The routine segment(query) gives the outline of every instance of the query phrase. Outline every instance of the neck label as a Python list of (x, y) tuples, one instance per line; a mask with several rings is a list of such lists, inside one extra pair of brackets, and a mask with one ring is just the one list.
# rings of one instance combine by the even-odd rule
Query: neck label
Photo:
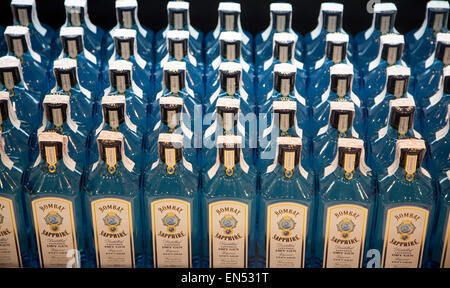
[(14, 51), (15, 56), (19, 57), (19, 58), (23, 56), (24, 52), (22, 39), (18, 38), (14, 38), (16, 39), (12, 39), (13, 49), (13, 53)]
[(174, 21), (174, 25), (173, 25), (175, 30), (179, 30), (183, 29), (184, 24), (183, 19), (183, 13), (173, 13)]
[(420, 268), (421, 266), (423, 251), (423, 246), (425, 239), (428, 222), (429, 211), (418, 207), (410, 206), (399, 207), (388, 209), (386, 215), (386, 227), (385, 225), (382, 267), (385, 268)]
[(336, 92), (339, 98), (340, 97), (344, 97), (347, 93), (347, 79), (338, 79), (337, 81), (337, 85)]
[(283, 32), (286, 30), (286, 18), (288, 18), (284, 15), (276, 15), (276, 30), (278, 33)]
[(209, 218), (209, 255), (210, 267), (215, 268), (247, 268), (247, 256), (248, 250), (247, 246), (248, 240), (248, 205), (244, 203), (235, 201), (219, 201), (208, 204)]
[(66, 92), (70, 91), (72, 87), (70, 74), (68, 73), (60, 73), (61, 87)]
[(97, 266), (100, 268), (134, 268), (135, 263), (134, 252), (132, 210), (130, 202), (120, 199), (111, 198), (99, 199), (101, 200), (92, 201), (91, 206), (92, 211), (95, 240), (96, 253), (97, 257)]
[(393, 65), (397, 61), (397, 57), (398, 49), (397, 47), (390, 47), (389, 46), (387, 55), (386, 60), (388, 64), (389, 65)]
[(280, 92), (282, 96), (287, 96), (289, 95), (291, 90), (290, 83), (291, 82), (290, 79), (286, 78), (281, 78)]
[(405, 92), (404, 90), (405, 84), (405, 80), (401, 79), (397, 80), (395, 80), (394, 89), (394, 94), (395, 98), (401, 98)]
[(189, 202), (176, 199), (161, 199), (151, 203), (151, 214), (154, 267), (157, 268), (191, 268), (192, 264), (191, 247), (191, 206)]
[(68, 260), (67, 253), (73, 249), (77, 249), (76, 233), (75, 228), (75, 223), (72, 202), (61, 198), (52, 198), (42, 198), (32, 201), (32, 205), (34, 220), (34, 227), (36, 235), (41, 268), (66, 268)]
[(183, 43), (179, 42), (177, 42), (173, 44), (174, 53), (174, 57), (177, 61), (181, 61), (184, 58)]
[(328, 33), (332, 33), (336, 32), (337, 28), (338, 15), (331, 15), (327, 17), (328, 21), (327, 22), (327, 29)]
[(18, 268), (22, 267), (18, 235), (16, 223), (15, 212), (13, 203), (9, 198), (0, 197), (0, 263), (0, 268)]
[(269, 205), (267, 208), (266, 220), (267, 226), (266, 237), (266, 268), (300, 268), (304, 267), (306, 234), (308, 215), (308, 207), (297, 203), (286, 202)]
[(11, 90), (14, 89), (15, 85), (14, 77), (12, 72), (10, 72), (6, 71), (8, 72), (3, 72), (3, 83), (7, 90)]
[(126, 29), (128, 29), (132, 28), (133, 24), (133, 22), (132, 11), (122, 11), (123, 25)]
[(119, 93), (123, 93), (125, 92), (127, 88), (126, 81), (126, 77), (123, 75), (116, 75), (116, 88)]
[(234, 77), (227, 77), (226, 80), (226, 91), (229, 96), (233, 96), (236, 92), (236, 78)]
[(380, 23), (380, 28), (379, 28), (381, 35), (383, 35), (387, 34), (390, 30), (390, 26), (391, 16), (381, 16)]
[[(55, 109), (51, 109), (53, 126), (60, 127), (62, 126), (64, 122), (62, 108), (53, 108)], [(49, 154), (46, 151), (47, 159)], [(54, 156), (55, 158), (56, 156), (56, 152)], [(50, 147), (46, 147), (46, 149), (48, 148)]]
[(344, 134), (348, 129), (349, 118), (348, 120), (349, 115), (347, 114), (340, 114), (339, 117), (337, 130), (342, 134)]
[(234, 44), (227, 44), (226, 47), (226, 57), (227, 61), (232, 62), (234, 62), (236, 59), (236, 48)]
[(441, 30), (443, 26), (444, 18), (445, 13), (435, 13), (434, 15), (433, 30), (436, 32), (442, 31)]
[(333, 51), (332, 60), (334, 64), (337, 64), (341, 62), (342, 60), (342, 53), (343, 47), (340, 45), (333, 45)]
[(69, 15), (70, 17), (70, 23), (75, 27), (80, 27), (81, 25), (81, 20), (80, 11), (78, 11), (74, 9), (74, 11), (70, 11)]
[(235, 23), (235, 16), (233, 15), (224, 15), (225, 23), (224, 27), (226, 31), (234, 31), (235, 29), (234, 25)]
[(443, 58), (442, 62), (443, 62), (445, 66), (450, 64), (450, 46), (445, 46)]
[(128, 60), (131, 56), (131, 49), (130, 45), (131, 41), (120, 41), (120, 55), (123, 59)]
[(325, 212), (327, 213), (324, 255), (323, 268), (361, 268), (362, 264), (363, 254), (367, 224), (368, 209), (364, 207), (356, 205), (345, 204), (329, 207)]
[(26, 8), (18, 8), (17, 11), (19, 20), (18, 18), (18, 20), (20, 25), (25, 26), (29, 26), (28, 9)]
[(109, 122), (109, 126), (114, 130), (118, 129), (119, 125), (120, 125), (119, 116), (119, 111), (117, 110), (109, 110), (108, 112)]
[(73, 59), (77, 57), (78, 53), (77, 44), (77, 40), (69, 39), (68, 41), (67, 39), (67, 44), (68, 56)]
[(407, 117), (401, 117), (399, 118), (398, 133), (401, 135), (406, 135), (407, 131), (408, 133), (409, 125), (409, 116), (405, 116)]
[(279, 52), (278, 59), (280, 63), (287, 63), (289, 60), (289, 46), (281, 45), (279, 47)]

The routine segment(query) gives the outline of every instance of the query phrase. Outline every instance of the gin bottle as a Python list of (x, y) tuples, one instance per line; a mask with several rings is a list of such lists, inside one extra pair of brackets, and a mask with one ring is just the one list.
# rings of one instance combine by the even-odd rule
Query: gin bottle
[(87, 180), (85, 201), (89, 227), (88, 233), (89, 247), (89, 263), (99, 268), (128, 268), (141, 267), (143, 263), (143, 236), (140, 232), (142, 228), (140, 182), (140, 175), (135, 166), (134, 162), (128, 158), (124, 151), (125, 140), (120, 132), (102, 131), (97, 138), (99, 154), (98, 161), (93, 165)]
[(145, 193), (144, 201), (147, 256), (151, 266), (157, 268), (188, 268), (200, 266), (201, 241), (200, 210), (199, 175), (191, 163), (184, 157), (183, 136), (178, 134), (160, 133), (158, 139), (158, 152), (155, 156), (149, 155), (152, 162), (144, 176)]
[(378, 183), (379, 194), (377, 200), (377, 222), (371, 246), (382, 252), (381, 268), (419, 268), (428, 262), (428, 256), (425, 252), (430, 244), (431, 233), (435, 202), (432, 181), (429, 173), (421, 166), (426, 150), (424, 141), (417, 139), (402, 139), (397, 141), (395, 156), (391, 158), (391, 164), (388, 168), (385, 176), (379, 178)]
[(430, 153), (428, 159), (428, 166), (432, 175), (437, 175), (441, 174), (450, 169), (450, 136), (449, 129), (450, 107), (450, 103), (447, 107), (446, 112), (445, 121), (441, 128), (432, 135), (427, 138), (429, 145)]
[(28, 194), (27, 200), (28, 210), (31, 218), (34, 248), (37, 254), (41, 268), (60, 268), (85, 266), (86, 247), (85, 238), (85, 221), (82, 211), (81, 186), (82, 175), (76, 162), (68, 156), (68, 138), (56, 132), (42, 132), (38, 134), (39, 154), (29, 172), (29, 176), (25, 184)]
[(255, 266), (256, 204), (256, 196), (257, 174), (254, 167), (247, 162), (242, 149), (242, 138), (234, 135), (222, 135), (217, 138), (217, 147), (216, 162), (205, 170), (204, 179), (202, 206), (202, 244), (202, 265), (213, 268), (243, 268)]
[(324, 169), (319, 181), (319, 193), (317, 197), (317, 205), (316, 226), (314, 246), (314, 259), (318, 265), (324, 268), (360, 268), (364, 266), (366, 252), (369, 247), (374, 211), (375, 184), (370, 169), (365, 163), (364, 140), (348, 138), (339, 138), (337, 152), (332, 163)]
[(258, 198), (259, 211), (258, 216), (259, 230), (257, 235), (258, 239), (258, 264), (268, 268), (302, 268), (310, 264), (312, 248), (314, 205), (314, 176), (302, 167), (302, 139), (298, 137), (282, 137), (276, 139), (276, 154), (271, 165), (267, 166), (261, 175), (261, 193)]

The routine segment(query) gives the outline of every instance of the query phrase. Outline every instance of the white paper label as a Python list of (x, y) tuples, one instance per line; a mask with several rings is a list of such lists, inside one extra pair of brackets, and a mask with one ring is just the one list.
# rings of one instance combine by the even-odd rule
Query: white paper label
[(398, 132), (401, 135), (405, 135), (407, 133), (408, 129), (409, 117), (405, 116), (407, 117), (400, 117), (399, 121)]
[(3, 72), (3, 77), (4, 85), (8, 91), (14, 89), (15, 85), (13, 74), (12, 72)]
[(445, 47), (443, 59), (443, 61), (442, 61), (444, 65), (445, 66), (450, 64), (450, 47)]
[(346, 204), (329, 207), (327, 210), (327, 216), (323, 266), (325, 268), (360, 268), (362, 264), (364, 246), (367, 224), (368, 209), (364, 207), (355, 205)]
[(230, 62), (232, 62), (236, 60), (236, 55), (235, 50), (236, 52), (235, 45), (233, 44), (226, 44), (226, 59)]
[(226, 131), (231, 131), (233, 129), (234, 123), (234, 113), (223, 113), (223, 129)]
[(234, 31), (234, 15), (225, 15), (225, 30), (228, 31)]
[(22, 44), (22, 40), (20, 39), (12, 39), (13, 49), (14, 54), (18, 57), (22, 57), (24, 53), (23, 45)]
[(236, 78), (234, 77), (227, 77), (226, 80), (226, 91), (229, 96), (233, 96), (235, 94), (236, 90)]
[(297, 203), (284, 202), (274, 204), (267, 207), (267, 217), (266, 221), (267, 225), (266, 237), (266, 268), (300, 268), (304, 267), (307, 220), (308, 207)]
[(395, 80), (394, 89), (394, 96), (397, 98), (403, 97), (404, 91), (405, 80)]
[(345, 153), (344, 168), (345, 171), (349, 171), (350, 172), (354, 170), (355, 168), (356, 154), (352, 153)]
[(339, 116), (338, 124), (338, 128), (337, 130), (341, 133), (345, 133), (348, 129), (348, 114), (342, 114), (340, 115)]
[(153, 240), (153, 250), (154, 264), (155, 268), (190, 268), (192, 263), (191, 258), (191, 218), (190, 203), (176, 199), (161, 199), (151, 203), (151, 213)]
[(173, 47), (174, 51), (174, 58), (179, 61), (183, 59), (184, 55), (183, 48), (183, 43), (174, 43)]
[(327, 30), (329, 33), (333, 33), (336, 32), (337, 26), (337, 16), (328, 16)]
[(289, 130), (290, 126), (290, 114), (288, 114), (282, 113), (284, 114), (279, 114), (279, 121), (280, 125), (279, 127), (282, 132), (287, 132)]
[(443, 248), (441, 263), (441, 268), (450, 268), (450, 250), (449, 252), (450, 244), (450, 211), (447, 217), (447, 219), (446, 230), (444, 230), (446, 234), (445, 233), (445, 238)]
[(17, 9), (18, 15), (18, 20), (20, 25), (24, 26), (28, 26), (29, 24), (28, 14), (28, 10), (25, 8), (19, 8)]
[(282, 78), (281, 81), (280, 94), (281, 92), (282, 96), (288, 96), (290, 92), (290, 79)]
[(63, 124), (63, 116), (61, 107), (56, 109), (51, 109), (53, 121), (53, 124), (57, 127), (61, 127)]
[(0, 268), (16, 268), (21, 267), (21, 259), (17, 228), (16, 223), (14, 211), (13, 202), (9, 198), (0, 197)]
[(116, 88), (119, 93), (124, 93), (126, 90), (127, 89), (126, 84), (126, 77), (123, 75), (117, 75), (116, 78)]
[(117, 110), (110, 110), (109, 112), (108, 110), (109, 126), (113, 129), (117, 129), (119, 126), (119, 115)]
[(389, 32), (390, 26), (390, 21), (391, 17), (389, 16), (381, 16), (380, 23), (380, 31), (381, 35), (383, 35)]
[(170, 86), (170, 91), (173, 93), (178, 93), (180, 89), (179, 81), (179, 77), (181, 76), (175, 75), (171, 75), (169, 76)]
[(387, 58), (386, 60), (389, 66), (390, 65), (396, 64), (395, 63), (397, 59), (397, 52), (398, 48), (396, 47), (389, 47), (388, 49)]
[(276, 31), (279, 32), (284, 32), (286, 29), (286, 16), (284, 15), (276, 15)]
[(234, 150), (224, 150), (224, 166), (227, 168), (233, 168), (235, 164), (235, 154)]
[(77, 43), (77, 41), (75, 40), (69, 40), (67, 41), (68, 53), (69, 57), (74, 58), (76, 58), (78, 54)]
[(175, 110), (167, 110), (167, 122), (168, 122), (167, 126), (172, 129), (176, 128), (178, 126), (178, 122), (177, 111)]
[(442, 29), (443, 25), (443, 19), (444, 14), (440, 14), (442, 13), (438, 14), (435, 14), (434, 17), (433, 30), (436, 31), (440, 31)]
[(336, 45), (333, 47), (333, 51), (332, 60), (334, 64), (340, 63), (342, 60), (342, 49), (343, 47), (339, 45)]
[(47, 197), (49, 198), (42, 198), (32, 201), (32, 205), (35, 229), (38, 247), (41, 268), (66, 268), (69, 259), (66, 254), (73, 249), (77, 249), (76, 235), (72, 202), (61, 198)]
[(70, 91), (72, 87), (70, 78), (70, 74), (68, 73), (60, 73), (61, 87), (65, 92)]
[(174, 21), (174, 29), (177, 30), (181, 30), (183, 27), (183, 13), (173, 13)]
[(428, 222), (429, 211), (422, 208), (411, 206), (401, 206), (403, 207), (390, 208), (387, 212), (383, 250), (382, 268), (421, 268), (423, 249)]
[(81, 26), (80, 11), (72, 11), (74, 12), (70, 12), (70, 21), (72, 25), (73, 26), (77, 27)]
[(210, 267), (215, 268), (247, 268), (248, 238), (248, 205), (237, 201), (218, 201), (209, 204), (209, 255)]
[(93, 218), (97, 262), (98, 268), (134, 268), (135, 263), (134, 254), (133, 229), (132, 218), (131, 203), (124, 200), (113, 198), (106, 198), (92, 201), (91, 205)]
[(288, 58), (289, 46), (279, 46), (279, 62), (281, 63), (285, 63), (289, 60)]
[(176, 152), (174, 148), (165, 148), (165, 162), (168, 167), (172, 167), (176, 165)]
[(339, 97), (344, 97), (346, 95), (347, 91), (347, 79), (338, 79), (337, 82), (337, 92), (336, 92)]
[(132, 11), (122, 11), (123, 22), (123, 26), (128, 29), (132, 28), (133, 21), (132, 20)]
[(131, 42), (125, 41), (121, 42), (120, 43), (120, 49), (121, 55), (120, 55), (123, 59), (127, 60), (129, 59), (131, 55), (130, 50), (131, 52), (130, 43)]

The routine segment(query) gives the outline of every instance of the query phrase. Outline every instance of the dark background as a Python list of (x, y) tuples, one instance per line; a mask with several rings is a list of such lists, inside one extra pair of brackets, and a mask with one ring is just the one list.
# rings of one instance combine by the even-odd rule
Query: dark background
[[(269, 22), (269, 6), (271, 2), (290, 2), (293, 6), (293, 29), (302, 34), (310, 32), (316, 25), (321, 2), (327, 2), (318, 0), (299, 0), (295, 1), (281, 0), (234, 0), (240, 2), (242, 9), (241, 18), (243, 29), (255, 34), (265, 29)], [(426, 0), (403, 0), (381, 1), (377, 2), (392, 2), (397, 5), (398, 11), (396, 22), (396, 27), (400, 33), (404, 34), (421, 25), (425, 16)], [(366, 7), (369, 0), (329, 0), (329, 2), (340, 2), (344, 4), (344, 29), (353, 35), (368, 28), (372, 21), (372, 15), (367, 12)], [(191, 24), (196, 28), (206, 32), (213, 30), (217, 23), (217, 16), (218, 0), (190, 0), (190, 6)], [(167, 25), (167, 12), (166, 7), (168, 0), (138, 0), (139, 10), (139, 17), (141, 24), (155, 31), (159, 30)], [(96, 25), (108, 30), (116, 24), (114, 4), (116, 0), (88, 0), (88, 8), (91, 21)], [(36, 0), (39, 20), (55, 28), (61, 27), (65, 20), (64, 0)], [(12, 24), (12, 13), (10, 7), (10, 0), (0, 0), (0, 25), (5, 27)]]

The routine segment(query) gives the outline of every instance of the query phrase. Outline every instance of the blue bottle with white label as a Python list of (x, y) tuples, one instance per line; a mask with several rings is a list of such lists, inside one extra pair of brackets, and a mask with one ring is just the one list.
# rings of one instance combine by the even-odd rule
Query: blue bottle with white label
[(116, 60), (125, 60), (131, 62), (133, 65), (133, 80), (145, 91), (151, 96), (153, 93), (153, 87), (151, 79), (153, 70), (152, 59), (146, 59), (142, 58), (137, 49), (137, 34), (136, 30), (130, 29), (115, 29), (111, 34), (114, 41), (114, 49), (109, 58), (105, 59), (105, 65), (103, 66), (102, 73), (103, 82), (104, 87), (108, 87), (110, 85), (108, 76), (109, 70), (109, 65)]
[(421, 166), (426, 150), (424, 141), (417, 139), (402, 139), (397, 141), (395, 156), (391, 158), (391, 163), (386, 170), (386, 175), (378, 178), (377, 223), (374, 230), (371, 246), (382, 253), (381, 268), (419, 268), (428, 264), (430, 241), (435, 211), (435, 199), (431, 177), (427, 171)]
[(148, 96), (144, 90), (140, 87), (137, 84), (133, 79), (132, 69), (133, 65), (131, 62), (124, 60), (118, 60), (110, 63), (109, 68), (109, 77), (111, 86), (105, 89), (104, 95), (124, 95), (125, 97), (127, 109), (126, 113), (131, 121), (133, 123), (145, 131), (147, 126), (147, 112)]
[[(103, 38), (105, 34), (104, 30), (100, 27), (93, 24), (90, 19), (88, 13), (88, 9), (87, 0), (67, 0), (64, 2), (66, 18), (65, 22), (61, 27), (82, 27), (84, 31), (84, 35), (83, 40), (86, 49), (96, 56), (97, 59), (103, 59), (103, 55), (105, 51), (103, 51)], [(56, 51), (60, 51), (61, 49), (60, 43), (57, 43), (59, 46)]]
[(430, 267), (450, 268), (450, 251), (449, 247), (450, 243), (450, 227), (449, 223), (450, 215), (450, 197), (449, 193), (450, 189), (450, 170), (448, 170), (439, 178), (438, 189), (438, 208), (439, 214), (436, 216), (437, 220), (436, 224), (433, 229), (432, 242), (430, 246), (431, 252)]
[(432, 54), (435, 49), (436, 43), (436, 35), (441, 32), (442, 33), (448, 32), (448, 27), (449, 3), (446, 1), (430, 1), (427, 3), (426, 10), (425, 19), (421, 27), (410, 32), (405, 35), (405, 40), (406, 44), (405, 51), (406, 59), (409, 65), (413, 66), (422, 61), (426, 60)]
[(357, 34), (354, 38), (355, 56), (357, 59), (358, 66), (364, 66), (375, 59), (378, 53), (380, 45), (380, 37), (387, 34), (400, 34), (395, 28), (395, 23), (397, 11), (397, 8), (394, 3), (375, 3), (373, 13), (372, 23), (370, 28)]
[[(180, 31), (172, 30), (167, 32), (167, 40), (168, 52), (160, 62), (155, 66), (154, 81), (156, 86), (162, 83), (164, 74), (163, 71), (166, 63), (174, 61), (184, 62), (186, 69), (186, 80), (190, 88), (197, 94), (203, 97), (204, 93), (204, 84), (203, 77), (204, 69), (203, 62), (198, 61), (191, 53), (189, 49), (189, 31)], [(157, 87), (155, 91), (159, 91)]]
[(373, 141), (378, 137), (378, 131), (385, 126), (389, 122), (387, 121), (389, 114), (389, 105), (391, 100), (406, 98), (414, 99), (410, 92), (414, 92), (414, 83), (411, 83), (410, 73), (410, 69), (411, 68), (399, 65), (396, 65), (386, 68), (386, 82), (384, 90), (374, 98), (374, 106), (368, 107), (367, 118), (367, 138)]
[[(93, 54), (85, 48), (83, 39), (84, 35), (84, 31), (82, 27), (62, 27), (60, 31), (60, 39), (62, 46), (62, 51), (58, 58), (58, 59), (69, 58), (76, 60), (77, 64), (77, 69), (79, 81), (81, 85), (93, 93), (100, 94), (103, 88), (102, 85), (100, 69), (101, 65), (101, 61)], [(50, 82), (50, 87), (54, 87), (54, 82)]]
[(167, 49), (166, 40), (167, 32), (173, 30), (181, 30), (189, 32), (189, 50), (192, 51), (193, 55), (199, 62), (203, 62), (203, 32), (194, 28), (190, 22), (189, 2), (181, 1), (168, 1), (167, 6), (168, 23), (167, 27), (161, 30), (156, 34), (155, 45), (155, 59), (157, 64), (167, 53)]
[(138, 15), (138, 4), (136, 0), (127, 0), (123, 1), (116, 1), (115, 5), (117, 24), (109, 31), (108, 36), (104, 39), (106, 50), (105, 55), (107, 60), (114, 50), (114, 41), (112, 37), (113, 31), (117, 29), (132, 29), (137, 32), (136, 37), (137, 46), (137, 50), (142, 57), (147, 60), (152, 60), (154, 56), (153, 53), (153, 45), (154, 35), (153, 31), (146, 27), (141, 25)]
[(144, 266), (144, 253), (142, 229), (141, 200), (140, 171), (136, 169), (136, 165), (125, 153), (125, 139), (120, 132), (109, 131), (103, 130), (97, 138), (99, 154), (98, 160), (92, 167), (85, 186), (85, 210), (87, 215), (89, 252), (89, 265), (100, 268), (138, 268)]
[(369, 248), (375, 208), (375, 182), (370, 169), (365, 163), (365, 153), (363, 139), (339, 138), (335, 157), (331, 164), (321, 171), (319, 183), (319, 192), (316, 198), (317, 212), (315, 220), (314, 261), (314, 265), (325, 268), (362, 268), (366, 261), (366, 253)]
[(256, 199), (257, 174), (253, 165), (247, 161), (242, 149), (243, 140), (240, 136), (232, 135), (220, 135), (217, 140), (216, 160), (214, 164), (205, 168), (203, 183), (202, 216), (202, 260), (202, 266), (214, 268), (241, 268), (252, 267), (256, 266), (255, 247), (257, 204)]
[(206, 63), (209, 63), (208, 59), (214, 59), (220, 55), (221, 51), (221, 47), (218, 41), (223, 32), (236, 32), (241, 35), (242, 49), (242, 56), (247, 63), (253, 63), (253, 36), (242, 28), (240, 19), (241, 13), (241, 4), (233, 2), (220, 2), (218, 9), (218, 23), (215, 29), (207, 34), (205, 37), (205, 58), (207, 59)]
[[(2, 244), (2, 248), (0, 252), (0, 268), (7, 268), (36, 267), (33, 257), (33, 253), (29, 243), (29, 234), (26, 223), (27, 219), (26, 212), (24, 208), (23, 200), (24, 190), (22, 184), (23, 174), (23, 170), (16, 166), (14, 160), (9, 157), (10, 151), (5, 153), (7, 146), (16, 145), (16, 142), (11, 142), (2, 135), (0, 145), (0, 181), (2, 189), (0, 191), (0, 232)], [(0, 107), (4, 113), (4, 105), (5, 101), (0, 100)], [(7, 124), (2, 121), (2, 131)]]
[(436, 37), (436, 49), (432, 55), (425, 61), (419, 63), (414, 67), (412, 69), (416, 79), (415, 92), (417, 106), (424, 109), (429, 103), (431, 97), (439, 90), (441, 77), (443, 77), (444, 68), (450, 64), (450, 33), (438, 33)]
[(13, 24), (28, 27), (30, 31), (30, 37), (31, 45), (35, 51), (45, 59), (52, 59), (57, 55), (53, 55), (53, 42), (56, 35), (55, 31), (49, 26), (41, 23), (38, 18), (35, 0), (11, 0), (11, 6), (13, 17)]
[(360, 98), (358, 96), (358, 87), (354, 87), (353, 84), (355, 83), (353, 66), (346, 64), (338, 64), (330, 67), (330, 78), (327, 90), (326, 90), (320, 95), (311, 95), (311, 110), (312, 114), (311, 123), (312, 136), (319, 132), (317, 131), (328, 124), (329, 120), (330, 110), (330, 102), (332, 101), (349, 102), (354, 104), (354, 127), (359, 133), (363, 132), (365, 127), (364, 124), (365, 119), (364, 112)]
[[(309, 66), (319, 60), (323, 55), (323, 51), (325, 51), (325, 42), (326, 34), (338, 32), (348, 34), (342, 29), (344, 7), (341, 3), (326, 2), (321, 4), (318, 21), (316, 28), (303, 37), (304, 52), (304, 60), (306, 65)], [(352, 38), (349, 42), (348, 52), (353, 53)]]
[(82, 174), (78, 164), (68, 156), (68, 137), (53, 131), (39, 133), (38, 140), (40, 152), (29, 171), (29, 175), (25, 185), (27, 192), (27, 208), (32, 226), (31, 232), (33, 236), (31, 242), (33, 246), (34, 255), (41, 268), (87, 267), (86, 260), (85, 221), (82, 208), (81, 188)]
[(156, 268), (185, 268), (200, 267), (201, 247), (201, 225), (197, 225), (201, 222), (200, 203), (200, 191), (198, 171), (193, 166), (184, 156), (183, 141), (183, 135), (172, 133), (160, 133), (157, 140), (158, 152), (154, 155), (148, 155), (150, 161), (144, 176), (144, 186), (145, 236), (147, 265)]
[(414, 128), (415, 117), (416, 111), (416, 107), (413, 99), (409, 98), (401, 98), (399, 99), (391, 100), (389, 106), (389, 114), (386, 120), (386, 126), (380, 129), (376, 133), (378, 137), (370, 143), (370, 164), (374, 172), (379, 177), (383, 176), (395, 155), (396, 151), (396, 144), (399, 139), (412, 138), (416, 138), (421, 139), (422, 137)]
[[(41, 121), (41, 110), (39, 104), (39, 96), (29, 89), (27, 84), (24, 80), (19, 59), (11, 56), (5, 56), (0, 59), (0, 90), (8, 92), (13, 109), (16, 113), (17, 117), (21, 124), (20, 127), (29, 135), (33, 138), (36, 131)], [(32, 146), (34, 145), (32, 141)]]
[(30, 141), (30, 137), (21, 127), (22, 123), (18, 118), (15, 110), (14, 109), (8, 92), (4, 91), (0, 91), (0, 129), (2, 141), (2, 153), (11, 160), (15, 167), (23, 172), (25, 172), (28, 167), (29, 159), (29, 145), (31, 145)]
[(302, 147), (302, 139), (298, 137), (286, 137), (282, 136), (276, 139), (276, 154), (271, 163), (265, 170), (261, 171), (261, 193), (258, 197), (258, 203), (259, 207), (258, 218), (259, 227), (257, 236), (258, 246), (258, 267), (277, 268), (298, 268), (309, 267), (311, 263), (312, 244), (314, 227), (313, 221), (315, 212), (314, 205), (314, 176), (303, 167)]
[(292, 30), (292, 5), (288, 3), (270, 3), (270, 20), (269, 25), (266, 29), (255, 36), (255, 63), (260, 63), (269, 59), (273, 54), (273, 34), (285, 32), (294, 34), (297, 36), (296, 40), (295, 57), (301, 61), (303, 57), (302, 40), (302, 35)]
[(380, 36), (380, 48), (378, 51), (378, 56), (372, 61), (366, 64), (366, 66), (360, 66), (360, 70), (362, 75), (362, 98), (366, 107), (370, 107), (374, 105), (374, 98), (384, 90), (386, 82), (386, 68), (396, 65), (407, 66), (405, 62), (402, 59), (404, 43), (404, 39), (403, 35), (391, 34)]
[(23, 74), (25, 81), (31, 90), (43, 98), (43, 93), (49, 89), (47, 79), (49, 76), (47, 71), (48, 69), (49, 63), (48, 59), (44, 58), (33, 50), (29, 37), (30, 37), (29, 30), (27, 27), (17, 26), (8, 26), (5, 31), (5, 39), (8, 49), (6, 55), (9, 56), (13, 56), (20, 59)]

